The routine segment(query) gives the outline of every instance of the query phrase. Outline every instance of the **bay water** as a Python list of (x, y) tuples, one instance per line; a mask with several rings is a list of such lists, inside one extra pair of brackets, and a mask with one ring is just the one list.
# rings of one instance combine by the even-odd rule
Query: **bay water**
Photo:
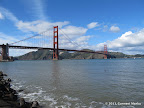
[[(38, 61), (32, 60), (34, 61), (24, 61), (4, 62), (0, 62), (0, 70), (7, 74), (13, 80), (12, 84), (12, 88), (18, 90), (22, 89), (25, 91), (19, 92), (20, 96), (26, 99), (26, 101), (38, 101), (42, 105), (47, 108), (143, 108), (144, 106), (144, 59), (114, 59), (100, 60), (94, 59), (96, 60), (62, 60), (56, 61), (48, 60)], [(130, 105), (125, 105), (126, 103), (130, 103)], [(132, 102), (137, 104), (133, 105)]]

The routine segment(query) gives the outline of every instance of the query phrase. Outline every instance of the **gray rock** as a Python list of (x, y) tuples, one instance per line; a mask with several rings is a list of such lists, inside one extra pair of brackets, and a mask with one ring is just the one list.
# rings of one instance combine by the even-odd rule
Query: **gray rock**
[(26, 104), (24, 98), (20, 98), (20, 103), (19, 101), (20, 105), (20, 108), (26, 108)]
[[(24, 102), (26, 101), (22, 98), (19, 99), (21, 100), (18, 100), (18, 96), (16, 90), (12, 89), (10, 85), (11, 80), (10, 78), (6, 79), (4, 79), (4, 75), (5, 76), (7, 75), (2, 73), (4, 72), (0, 71), (0, 107), (2, 106), (4, 108), (40, 108), (40, 107), (37, 101), (31, 102), (33, 103), (28, 102)], [(24, 90), (19, 90), (19, 92), (22, 91)]]
[(40, 108), (40, 107), (37, 101), (33, 101), (32, 104), (31, 108)]
[(1, 70), (0, 72), (0, 76), (3, 76), (3, 72)]

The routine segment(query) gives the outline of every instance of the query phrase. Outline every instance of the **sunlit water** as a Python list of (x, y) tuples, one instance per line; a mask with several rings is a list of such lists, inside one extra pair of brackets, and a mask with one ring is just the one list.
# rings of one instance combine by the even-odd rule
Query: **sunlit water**
[[(68, 60), (50, 61), (52, 60), (44, 61), (25, 61), (3, 62), (0, 63), (0, 69), (7, 73), (9, 78), (13, 79), (12, 87), (17, 90), (24, 89), (24, 91), (19, 93), (20, 96), (25, 98), (28, 101), (33, 101), (35, 100), (39, 102), (47, 108), (142, 108), (144, 107), (143, 103), (144, 99), (144, 59), (112, 59), (110, 60)], [(105, 102), (119, 102), (123, 103), (130, 102), (138, 102), (143, 105), (114, 105), (116, 106), (109, 105)]]

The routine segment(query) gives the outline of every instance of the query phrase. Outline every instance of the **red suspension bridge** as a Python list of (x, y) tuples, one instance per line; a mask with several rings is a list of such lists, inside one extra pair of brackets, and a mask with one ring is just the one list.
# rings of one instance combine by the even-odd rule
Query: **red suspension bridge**
[[(81, 47), (76, 42), (72, 41), (71, 40), (62, 30), (60, 31), (64, 34), (62, 38), (59, 37), (59, 33), (58, 26), (54, 26), (53, 29), (53, 31), (50, 31), (48, 30), (44, 32), (38, 34), (21, 40), (16, 40), (18, 41), (8, 44), (8, 42), (5, 46), (5, 44), (0, 45), (1, 49), (2, 49), (0, 59), (0, 61), (8, 61), (12, 59), (9, 55), (9, 48), (14, 49), (34, 49), (38, 50), (36, 49), (52, 50), (53, 52), (53, 60), (59, 60), (59, 51), (67, 51), (80, 52), (89, 53), (102, 54), (104, 55), (104, 59), (107, 59), (108, 52), (107, 51), (107, 45), (104, 45), (104, 51), (92, 51), (80, 50), (65, 48), (59, 48), (59, 45), (64, 44), (68, 44), (69, 45), (71, 43), (77, 45), (77, 47)], [(42, 37), (41, 39), (42, 35), (46, 37), (51, 36), (52, 34), (49, 34), (53, 32), (53, 41), (47, 38), (47, 39), (42, 40), (41, 41)], [(34, 42), (31, 41), (31, 43), (25, 42), (32, 39), (36, 39), (36, 41)], [(68, 39), (67, 43), (65, 42), (60, 42), (65, 40), (63, 40), (64, 37)], [(41, 40), (40, 42), (38, 43), (37, 39), (38, 40)], [(48, 34), (47, 32), (51, 32)], [(46, 43), (48, 43), (49, 42), (49, 44), (45, 44)], [(50, 44), (51, 43), (52, 41), (52, 44)], [(36, 44), (35, 46), (33, 45)]]

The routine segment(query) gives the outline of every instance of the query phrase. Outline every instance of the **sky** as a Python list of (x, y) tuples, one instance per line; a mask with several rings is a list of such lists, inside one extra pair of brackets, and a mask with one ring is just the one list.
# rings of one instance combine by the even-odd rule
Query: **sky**
[[(144, 0), (0, 0), (0, 44), (11, 43), (40, 33), (55, 26), (59, 26), (60, 29), (59, 34), (60, 39), (59, 43), (62, 48), (77, 49), (82, 49), (87, 48), (91, 49), (95, 51), (103, 50), (106, 43), (109, 51), (122, 52), (126, 54), (144, 54), (144, 13), (143, 15), (144, 9)], [(25, 53), (32, 50), (10, 50), (10, 55), (15, 56)], [(26, 45), (28, 46), (33, 45), (33, 41), (22, 42), (22, 45)], [(46, 40), (44, 46), (48, 47), (52, 47), (52, 40), (49, 44)], [(53, 36), (52, 32), (48, 33), (48, 32), (44, 34), (46, 38)], [(44, 40), (41, 39), (40, 35), (38, 39), (44, 43)], [(67, 36), (68, 38), (63, 38)], [(72, 41), (70, 43), (69, 39)]]

